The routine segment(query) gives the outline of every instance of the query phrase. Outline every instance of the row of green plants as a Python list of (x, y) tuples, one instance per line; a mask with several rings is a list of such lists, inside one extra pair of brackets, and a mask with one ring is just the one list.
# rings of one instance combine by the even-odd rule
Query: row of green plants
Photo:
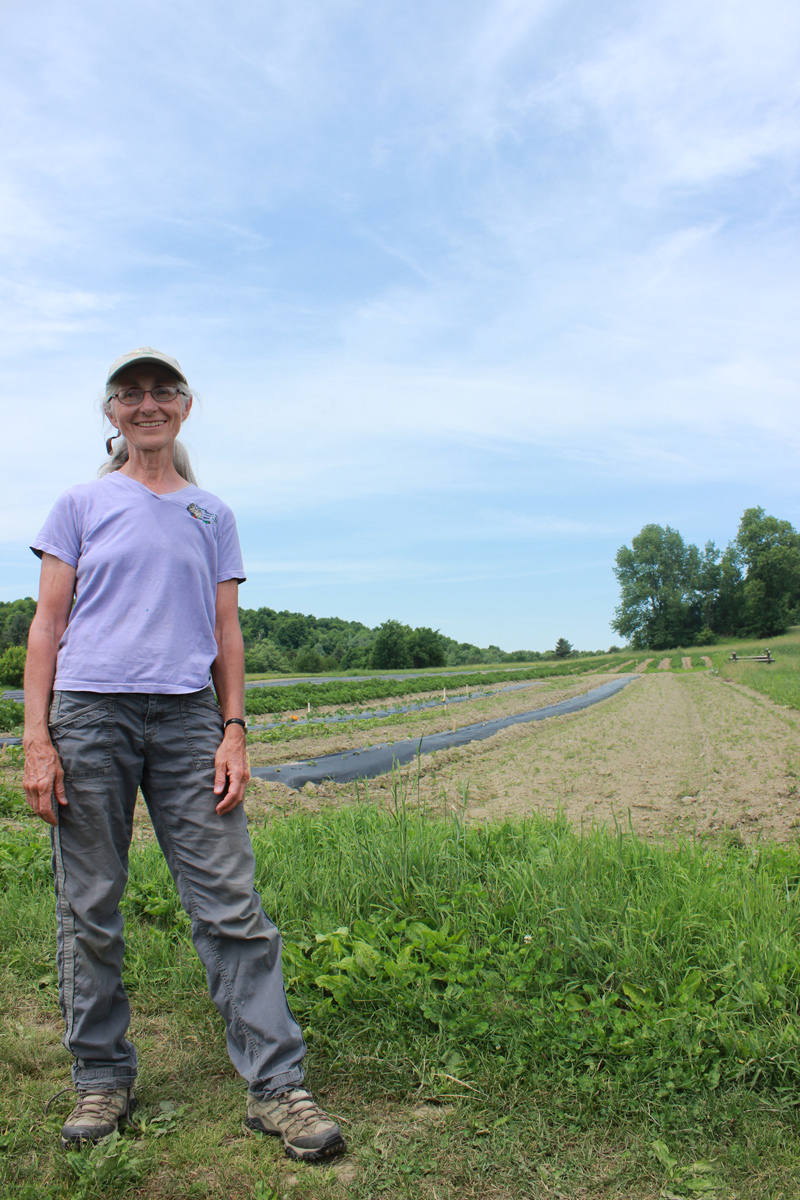
[(583, 673), (603, 665), (605, 660), (570, 660), (572, 661), (525, 667), (520, 669), (443, 675), (429, 674), (413, 678), (399, 679), (386, 676), (359, 680), (334, 680), (318, 684), (304, 683), (282, 686), (248, 688), (245, 695), (246, 712), (250, 715), (277, 714), (302, 708), (365, 703), (375, 700), (432, 692), (442, 689), (453, 691), (466, 687), (478, 689), (503, 682), (520, 681)]

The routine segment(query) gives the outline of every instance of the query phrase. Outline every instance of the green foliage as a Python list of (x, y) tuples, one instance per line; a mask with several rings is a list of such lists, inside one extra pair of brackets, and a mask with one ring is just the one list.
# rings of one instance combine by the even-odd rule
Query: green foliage
[(285, 671), (290, 671), (290, 664), (284, 654), (275, 644), (268, 640), (263, 640), (248, 648), (245, 653), (245, 670), (249, 673)]
[[(239, 618), (245, 644), (246, 670), (249, 674), (298, 671), (368, 670), (373, 666), (372, 651), (383, 627), (371, 629), (359, 622), (334, 617), (329, 618), (262, 607), (258, 609), (239, 608)], [(553, 653), (528, 650), (504, 651), (494, 644), (484, 648), (465, 642), (460, 643), (427, 627), (401, 626), (407, 645), (402, 658), (403, 665), (416, 668), (530, 661), (548, 657)], [(37, 606), (31, 598), (0, 604), (0, 655), (9, 646), (26, 646), (29, 627)], [(308, 667), (306, 656), (310, 650), (318, 657), (322, 666)]]
[(38, 832), (25, 833), (0, 831), (0, 879), (5, 887), (12, 883), (25, 888), (34, 888), (44, 881), (51, 882), (51, 854), (49, 840), (44, 840), (39, 834)]
[(696, 547), (686, 545), (677, 530), (652, 524), (644, 527), (632, 541), (631, 547), (623, 546), (617, 553), (614, 571), (623, 593), (611, 627), (629, 639), (634, 648), (648, 646), (655, 649), (693, 643), (693, 629), (699, 624), (699, 611), (695, 595), (695, 583), (700, 567), (700, 557)]
[(23, 815), (27, 815), (31, 812), (23, 791), (13, 787), (0, 777), (0, 816), (5, 817), (18, 818)]
[[(774, 845), (743, 849), (686, 842), (668, 848), (617, 832), (572, 833), (562, 819), (470, 825), (410, 809), (400, 783), (390, 813), (368, 803), (281, 819), (253, 832), (258, 887), (283, 929), (288, 994), (309, 1042), (312, 1085), (344, 1117), (358, 1176), (348, 1187), (354, 1195), (486, 1195), (487, 1179), (498, 1196), (595, 1193), (597, 1186), (628, 1196), (714, 1194), (725, 1184), (736, 1196), (793, 1195), (799, 1154), (795, 1110), (800, 1071), (800, 848)], [(187, 1196), (187, 1164), (204, 1164), (199, 1191), (271, 1198), (286, 1190), (280, 1147), (240, 1137), (242, 1086), (231, 1078), (221, 1025), (209, 999), (158, 847), (134, 845), (126, 922), (126, 980), (147, 1049), (141, 1108), (126, 1131), (78, 1154), (58, 1147), (59, 1114), (40, 1115), (67, 1064), (52, 1021), (57, 1009), (52, 957), (42, 961), (41, 945), (53, 942), (51, 879), (0, 871), (0, 949), (6, 1017), (0, 1029), (0, 1075), (5, 1103), (0, 1132), (5, 1165), (0, 1193), (16, 1197)], [(343, 1184), (310, 1170), (291, 1185), (299, 1196), (335, 1196)]]
[(309, 646), (304, 646), (298, 653), (295, 659), (294, 665), (294, 669), (300, 672), (317, 674), (323, 670), (323, 660), (313, 647)]
[(36, 602), (30, 597), (9, 602), (0, 602), (0, 652), (4, 651), (11, 646), (23, 646), (27, 644), (28, 631), (36, 610)]
[(427, 627), (418, 627), (412, 631), (408, 640), (408, 648), (411, 658), (412, 666), (417, 669), (421, 668), (442, 667), (446, 665), (446, 656), (443, 639), (439, 632)]
[(377, 669), (398, 669), (409, 668), (413, 665), (409, 643), (411, 629), (394, 619), (387, 619), (379, 628), (371, 651), (371, 666)]
[(141, 1158), (136, 1154), (134, 1144), (122, 1138), (119, 1132), (115, 1131), (96, 1145), (67, 1154), (66, 1162), (76, 1181), (71, 1194), (77, 1200), (86, 1200), (95, 1195), (127, 1190), (140, 1179), (142, 1172)]
[(0, 699), (0, 731), (5, 733), (17, 731), (21, 728), (24, 723), (24, 705), (10, 700), (4, 700)]
[(769, 637), (785, 632), (800, 602), (800, 536), (789, 523), (767, 515), (761, 507), (745, 510), (735, 542), (722, 553), (710, 541), (701, 553), (695, 545), (686, 544), (676, 529), (647, 524), (628, 546), (619, 548), (614, 571), (621, 588), (621, 600), (611, 627), (630, 639), (631, 648), (663, 649), (712, 643), (718, 635)]
[(20, 687), (23, 682), (25, 664), (27, 652), (26, 647), (21, 645), (10, 645), (0, 657), (0, 681), (12, 687)]
[[(784, 848), (720, 851), (687, 845), (669, 851), (618, 835), (575, 836), (562, 826), (535, 822), (471, 828), (400, 811), (389, 817), (365, 807), (309, 820), (305, 817), (254, 838), (262, 884), (278, 891), (285, 920), (287, 972), (313, 1028), (332, 1030), (370, 1013), (374, 1038), (401, 1038), (407, 1055), (433, 1037), (441, 1062), (482, 1077), (487, 1070), (509, 1081), (521, 1072), (572, 1078), (579, 1090), (599, 1093), (610, 1078), (630, 1093), (630, 1104), (666, 1103), (676, 1091), (760, 1081), (760, 1086), (800, 1083), (800, 953), (792, 931), (800, 915), (800, 851)], [(310, 932), (288, 932), (294, 924), (309, 928), (292, 881), (275, 879), (276, 838), (316, 911)]]
[[(483, 1088), (512, 1087), (517, 1079), (567, 1084), (583, 1099), (614, 1089), (618, 1107), (660, 1109), (679, 1095), (745, 1084), (763, 1091), (800, 1086), (800, 948), (794, 933), (800, 918), (800, 851), (793, 847), (762, 847), (755, 851), (684, 844), (668, 850), (621, 834), (574, 835), (563, 823), (534, 820), (474, 827), (409, 811), (400, 800), (388, 815), (367, 804), (314, 816), (299, 815), (253, 833), (258, 882), (266, 907), (281, 912), (287, 984), (312, 1038), (340, 1046), (350, 1038), (391, 1049), (392, 1059), (415, 1063), (423, 1056)], [(163, 989), (176, 974), (174, 940), (186, 938), (185, 924), (172, 918), (177, 901), (155, 846), (132, 852), (139, 892), (129, 898), (127, 975), (134, 992), (155, 976)], [(136, 910), (149, 915), (145, 924), (132, 919)]]
[[(522, 650), (507, 653), (494, 645), (483, 649), (470, 643), (459, 643), (427, 627), (411, 628), (398, 622), (387, 622), (373, 630), (361, 623), (263, 608), (256, 610), (239, 608), (239, 615), (246, 651), (246, 668), (247, 672), (308, 670), (296, 660), (309, 648), (321, 658), (322, 666), (311, 670), (366, 670), (377, 665), (373, 659), (373, 649), (387, 624), (399, 627), (399, 632), (392, 650), (391, 664), (387, 669), (469, 665), (513, 661), (530, 661), (544, 657), (539, 652)], [(379, 656), (384, 657), (384, 650), (379, 647)]]
[(745, 510), (735, 542), (747, 571), (743, 591), (743, 611), (740, 626), (741, 632), (754, 637), (770, 637), (784, 632), (788, 626), (791, 612), (800, 598), (800, 536), (789, 522), (768, 516), (761, 507)]
[(555, 657), (560, 659), (567, 658), (572, 652), (572, 644), (566, 639), (562, 637), (557, 640), (554, 651)]

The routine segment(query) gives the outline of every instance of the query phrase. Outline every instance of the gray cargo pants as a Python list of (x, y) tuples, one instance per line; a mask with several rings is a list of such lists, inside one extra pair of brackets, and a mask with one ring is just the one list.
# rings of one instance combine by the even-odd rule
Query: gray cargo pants
[(58, 825), (53, 834), (53, 866), (56, 884), (60, 1002), (66, 1026), (64, 1044), (74, 1057), (73, 1080), (79, 1091), (132, 1085), (137, 1073), (137, 1053), (126, 1037), (131, 1011), (122, 981), (123, 921), (118, 907), (128, 878), (128, 858), (137, 788), (141, 787), (159, 843), (191, 922), (192, 941), (204, 965), (212, 999), (226, 1023), (228, 1051), (234, 1066), (256, 1093), (265, 1097), (302, 1083), (305, 1043), (284, 995), (280, 933), (264, 913), (254, 886), (254, 859), (242, 806), (220, 817), (215, 811), (214, 756), (222, 738), (222, 721), (212, 688), (186, 695), (55, 692), (50, 712), (50, 734), (64, 767), (67, 807), (58, 806)]

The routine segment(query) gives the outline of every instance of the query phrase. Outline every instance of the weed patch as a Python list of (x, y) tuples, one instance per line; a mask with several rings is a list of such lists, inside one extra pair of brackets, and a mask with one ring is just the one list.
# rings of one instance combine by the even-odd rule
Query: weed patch
[[(800, 1156), (795, 1101), (800, 1080), (800, 850), (794, 846), (727, 846), (691, 841), (656, 846), (623, 832), (574, 833), (563, 819), (511, 821), (475, 826), (408, 808), (399, 789), (389, 813), (372, 805), (365, 791), (357, 804), (313, 816), (295, 814), (253, 831), (258, 887), (284, 932), (286, 988), (311, 1048), (312, 1084), (346, 1126), (352, 1152), (348, 1191), (357, 1196), (497, 1197), (592, 1194), (594, 1186), (627, 1198), (701, 1194), (784, 1195)], [(16, 1196), (201, 1195), (222, 1186), (231, 1197), (284, 1196), (290, 1184), (280, 1148), (248, 1137), (240, 1128), (244, 1094), (225, 1058), (224, 1037), (160, 852), (151, 845), (134, 846), (126, 900), (126, 985), (132, 996), (136, 1037), (143, 1051), (142, 1106), (128, 1131), (86, 1154), (63, 1155), (57, 1147), (58, 1122), (35, 1120), (31, 1100), (57, 1090), (68, 1061), (48, 1023), (19, 1024), (56, 1006), (52, 955), (41, 952), (54, 936), (47, 842), (22, 833), (0, 838), (0, 940), (4, 1047), (0, 1112), (5, 1129), (3, 1183)], [(335, 1196), (342, 1186), (334, 1171), (292, 1171), (292, 1196)]]

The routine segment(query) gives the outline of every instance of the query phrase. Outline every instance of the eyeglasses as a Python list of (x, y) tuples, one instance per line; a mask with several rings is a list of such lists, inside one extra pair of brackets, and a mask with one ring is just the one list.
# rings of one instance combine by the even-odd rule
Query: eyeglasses
[(145, 394), (150, 394), (153, 400), (161, 404), (170, 402), (183, 392), (179, 387), (164, 385), (146, 391), (136, 387), (124, 388), (110, 397), (118, 399), (123, 404), (133, 406), (139, 405), (143, 401)]

